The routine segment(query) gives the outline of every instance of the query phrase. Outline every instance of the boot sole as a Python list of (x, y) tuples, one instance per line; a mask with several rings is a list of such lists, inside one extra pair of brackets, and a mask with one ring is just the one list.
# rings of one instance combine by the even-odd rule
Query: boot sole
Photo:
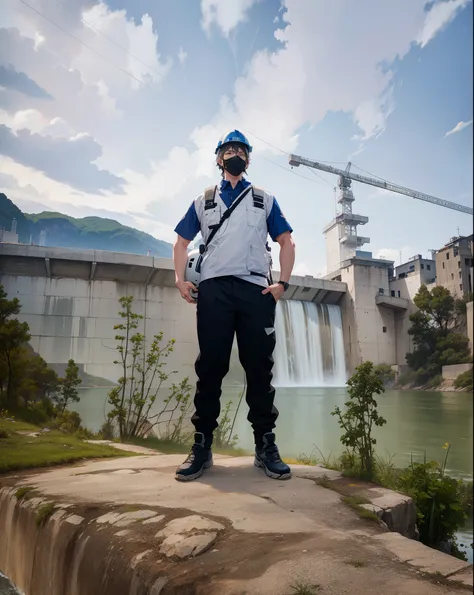
[(290, 479), (292, 475), (291, 472), (284, 474), (277, 474), (272, 472), (266, 467), (264, 463), (257, 458), (255, 457), (254, 461), (254, 465), (255, 467), (263, 469), (268, 477), (278, 480), (285, 480)]
[(203, 465), (199, 471), (193, 474), (189, 475), (182, 475), (178, 473), (175, 474), (175, 479), (178, 481), (186, 482), (187, 481), (192, 481), (202, 476), (205, 469), (210, 469), (213, 465), (213, 460), (210, 460)]

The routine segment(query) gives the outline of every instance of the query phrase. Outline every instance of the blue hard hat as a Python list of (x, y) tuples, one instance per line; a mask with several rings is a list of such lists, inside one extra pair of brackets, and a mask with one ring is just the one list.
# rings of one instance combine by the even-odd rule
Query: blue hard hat
[(219, 141), (215, 153), (217, 154), (224, 144), (225, 145), (231, 143), (238, 143), (242, 144), (246, 146), (249, 153), (252, 152), (252, 147), (246, 137), (242, 133), (237, 130), (235, 130), (225, 135)]

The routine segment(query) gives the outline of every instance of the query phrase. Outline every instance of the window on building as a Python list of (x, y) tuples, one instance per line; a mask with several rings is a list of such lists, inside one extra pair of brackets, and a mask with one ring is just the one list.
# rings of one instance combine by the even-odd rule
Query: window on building
[(459, 278), (462, 278), (462, 271), (459, 271)]
[(449, 252), (446, 252), (446, 258), (447, 260), (451, 257), (450, 256)]
[(423, 263), (421, 263), (421, 269), (424, 269), (425, 267)]
[(451, 279), (454, 280), (454, 273), (451, 273)]
[(398, 297), (401, 297), (401, 293), (399, 289), (398, 292)]
[(445, 269), (445, 264), (443, 261), (442, 266), (442, 268)]
[(379, 295), (384, 295), (384, 288), (379, 288)]
[(472, 266), (472, 259), (466, 258), (463, 260), (465, 261), (465, 265), (468, 266)]
[(460, 284), (460, 289), (461, 293), (463, 290), (463, 286), (464, 285)]
[(458, 264), (458, 268), (461, 268), (461, 262), (459, 259)]
[(430, 271), (431, 269), (431, 265), (428, 264), (427, 266), (427, 270)]
[(415, 270), (415, 266), (414, 264), (409, 266), (409, 271), (412, 272)]
[(383, 333), (386, 333), (387, 331), (387, 327), (385, 326), (383, 326)]
[(391, 297), (395, 297), (395, 290), (391, 290)]

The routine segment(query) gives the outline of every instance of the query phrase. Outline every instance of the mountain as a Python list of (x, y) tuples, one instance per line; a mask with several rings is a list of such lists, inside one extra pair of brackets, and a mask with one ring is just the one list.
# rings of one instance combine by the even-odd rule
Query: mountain
[(20, 243), (32, 243), (38, 245), (41, 231), (45, 230), (45, 246), (90, 249), (113, 251), (146, 255), (148, 251), (154, 256), (170, 258), (172, 254), (172, 247), (169, 243), (159, 240), (148, 234), (130, 227), (125, 226), (114, 220), (97, 217), (74, 218), (60, 213), (50, 212), (44, 212), (37, 214), (25, 214), (4, 194), (0, 192), (0, 229), (10, 230), (14, 218), (17, 222), (17, 231)]

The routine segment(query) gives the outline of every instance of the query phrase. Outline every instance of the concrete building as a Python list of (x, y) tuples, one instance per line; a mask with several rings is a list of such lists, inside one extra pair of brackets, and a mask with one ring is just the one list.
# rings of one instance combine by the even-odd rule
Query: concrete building
[(348, 289), (341, 301), (347, 368), (352, 370), (363, 361), (369, 360), (377, 364), (382, 363), (399, 366), (406, 365), (406, 353), (412, 350), (411, 339), (407, 332), (410, 324), (409, 315), (415, 309), (406, 291), (403, 295), (393, 295), (390, 288), (390, 282), (394, 274), (394, 262), (383, 259), (374, 259), (371, 251), (363, 251), (359, 248), (371, 240), (367, 237), (358, 236), (357, 226), (368, 224), (369, 217), (353, 214), (352, 209), (355, 198), (351, 189), (351, 180), (341, 176), (338, 183), (340, 191), (338, 202), (341, 206), (341, 213), (323, 230), (326, 237), (327, 274), (326, 279), (345, 283)]
[(17, 223), (16, 219), (13, 219), (10, 231), (4, 229), (0, 231), (0, 243), (18, 244)]
[(390, 281), (390, 296), (408, 299), (412, 301), (422, 284), (431, 287), (436, 281), (436, 260), (423, 258), (422, 255), (415, 255), (409, 259), (409, 261), (395, 268), (393, 276)]
[(452, 238), (445, 246), (436, 252), (437, 285), (440, 285), (448, 289), (453, 296), (460, 298), (468, 294), (473, 292), (473, 234), (469, 236)]
[(354, 257), (359, 248), (363, 245), (370, 242), (370, 238), (358, 235), (357, 225), (365, 225), (369, 221), (368, 217), (352, 213), (352, 206), (355, 199), (351, 187), (351, 179), (340, 177), (338, 182), (339, 190), (338, 204), (341, 205), (341, 212), (323, 229), (326, 239), (326, 247), (327, 269), (329, 274), (340, 268), (340, 263)]

